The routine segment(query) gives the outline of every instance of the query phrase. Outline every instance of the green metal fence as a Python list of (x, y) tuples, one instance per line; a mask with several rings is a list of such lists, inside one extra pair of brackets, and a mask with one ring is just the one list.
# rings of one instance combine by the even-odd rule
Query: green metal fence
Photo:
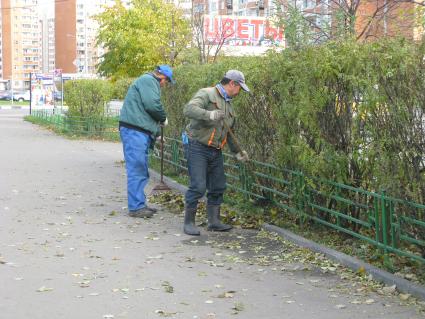
[[(326, 180), (309, 177), (299, 172), (256, 161), (250, 161), (248, 165), (236, 163), (231, 155), (225, 154), (225, 163), (227, 182), (230, 189), (247, 197), (257, 199), (277, 206), (299, 218), (301, 222), (310, 220), (365, 241), (381, 249), (387, 255), (391, 253), (408, 257), (424, 263), (425, 241), (425, 205), (407, 201), (388, 196), (385, 192), (377, 193)], [(164, 146), (164, 162), (172, 167), (178, 172), (187, 170), (182, 142), (178, 139), (168, 138)]]
[[(407, 201), (389, 196), (383, 192), (373, 192), (330, 181), (307, 176), (299, 172), (256, 161), (250, 161), (247, 165), (237, 163), (230, 154), (225, 154), (225, 164), (228, 186), (231, 190), (248, 198), (252, 198), (268, 202), (297, 217), (302, 222), (312, 220), (322, 225), (347, 234), (367, 242), (382, 250), (386, 256), (391, 253), (412, 258), (425, 264), (425, 205)], [(84, 135), (109, 137), (118, 140), (117, 118), (93, 119), (84, 120), (75, 118), (70, 119), (63, 115), (45, 111), (37, 111), (32, 114), (39, 119), (55, 125), (65, 131), (78, 133)], [(164, 147), (164, 162), (177, 173), (184, 173), (187, 169), (182, 142), (178, 139), (167, 138)], [(159, 158), (159, 151), (153, 156)]]
[(109, 114), (104, 114), (97, 116), (86, 117), (68, 116), (63, 111), (52, 109), (47, 110), (33, 110), (31, 116), (44, 123), (50, 124), (63, 133), (73, 135), (107, 139), (112, 140), (119, 140), (118, 127), (118, 115), (112, 116)]

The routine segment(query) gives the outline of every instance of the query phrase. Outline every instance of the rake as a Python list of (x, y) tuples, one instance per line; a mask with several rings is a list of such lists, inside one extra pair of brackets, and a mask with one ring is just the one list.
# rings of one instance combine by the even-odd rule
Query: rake
[(152, 195), (157, 194), (164, 192), (170, 191), (171, 190), (169, 186), (165, 183), (163, 179), (164, 165), (164, 128), (162, 124), (161, 126), (161, 130), (160, 151), (161, 155), (160, 168), (160, 182), (154, 186), (151, 193)]

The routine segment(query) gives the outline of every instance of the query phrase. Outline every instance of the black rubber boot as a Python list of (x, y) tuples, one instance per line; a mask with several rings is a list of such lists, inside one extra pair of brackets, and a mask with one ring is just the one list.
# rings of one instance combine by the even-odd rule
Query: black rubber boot
[(200, 232), (198, 228), (196, 227), (195, 222), (195, 217), (197, 209), (196, 207), (194, 208), (187, 208), (187, 206), (185, 210), (184, 223), (184, 233), (190, 235), (195, 236), (199, 236)]
[(207, 210), (208, 224), (207, 229), (210, 231), (228, 231), (234, 228), (230, 225), (224, 224), (220, 222), (220, 205), (207, 205)]

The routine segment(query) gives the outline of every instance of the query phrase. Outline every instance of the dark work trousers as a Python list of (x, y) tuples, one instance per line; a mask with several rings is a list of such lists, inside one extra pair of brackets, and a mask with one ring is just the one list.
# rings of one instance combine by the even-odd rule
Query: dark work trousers
[(207, 196), (208, 204), (213, 205), (220, 205), (223, 201), (223, 194), (226, 188), (226, 180), (224, 172), (223, 156), (221, 150), (204, 145), (194, 140), (190, 139), (188, 144), (185, 145), (188, 165), (188, 169), (190, 180), (189, 188), (185, 195), (185, 200), (187, 208), (197, 208), (198, 200), (203, 197), (206, 191), (208, 191)]

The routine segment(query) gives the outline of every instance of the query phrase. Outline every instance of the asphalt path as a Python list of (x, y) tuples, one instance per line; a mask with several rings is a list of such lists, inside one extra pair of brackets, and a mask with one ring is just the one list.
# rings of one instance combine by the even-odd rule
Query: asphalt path
[(362, 284), (336, 272), (322, 271), (302, 259), (290, 262), (274, 258), (275, 262), (263, 262), (253, 253), (246, 259), (243, 244), (265, 250), (282, 253), (287, 247), (254, 231), (235, 229), (228, 234), (209, 233), (202, 229), (202, 236), (196, 238), (182, 234), (182, 216), (162, 208), (154, 218), (147, 220), (127, 217), (125, 176), (121, 144), (101, 141), (67, 139), (23, 120), (27, 110), (0, 110), (0, 319), (30, 319), (175, 318), (238, 318), (251, 319), (266, 318), (307, 319), (383, 318), (390, 319), (423, 318), (415, 306), (402, 306), (398, 296), (383, 296), (373, 292), (363, 293)]

